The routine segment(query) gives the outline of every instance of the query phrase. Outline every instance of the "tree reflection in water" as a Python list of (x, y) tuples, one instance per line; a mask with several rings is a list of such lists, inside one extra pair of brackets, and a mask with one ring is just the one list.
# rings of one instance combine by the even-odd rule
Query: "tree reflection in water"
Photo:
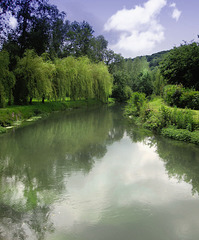
[(0, 136), (0, 239), (6, 240), (15, 239), (45, 239), (46, 234), (54, 231), (55, 227), (51, 217), (53, 213), (53, 205), (58, 202), (63, 200), (64, 196), (67, 192), (69, 176), (77, 172), (88, 175), (95, 165), (99, 161), (106, 155), (108, 147), (117, 141), (118, 142), (127, 136), (131, 138), (133, 143), (141, 142), (155, 149), (164, 163), (169, 176), (179, 179), (191, 184), (193, 188), (193, 194), (199, 192), (199, 148), (193, 145), (181, 143), (152, 135), (148, 131), (144, 131), (126, 123), (122, 116), (122, 109), (116, 106), (112, 108), (102, 107), (94, 109), (75, 110), (68, 113), (57, 113), (53, 114), (48, 118), (26, 127), (17, 130), (13, 133)]
[(121, 123), (122, 119), (121, 114), (116, 113), (114, 108), (111, 110), (105, 107), (95, 109), (79, 110), (72, 111), (69, 113), (60, 113), (52, 114), (49, 118), (40, 121), (30, 126), (19, 129), (12, 133), (0, 137), (0, 239), (26, 239), (34, 235), (38, 239), (44, 239), (45, 233), (53, 231), (54, 227), (50, 220), (51, 209), (51, 205), (61, 197), (62, 193), (67, 191), (67, 186), (65, 178), (75, 171), (83, 171), (85, 174), (89, 172), (96, 160), (102, 158), (106, 153), (107, 145), (112, 144), (113, 142), (122, 138), (125, 130)]
[(192, 194), (199, 193), (199, 147), (193, 144), (186, 143), (169, 139), (159, 136), (154, 136), (149, 132), (143, 129), (139, 129), (135, 128), (128, 128), (127, 131), (133, 142), (142, 142), (146, 144), (151, 147), (155, 145), (156, 151), (161, 159), (165, 163), (165, 167), (169, 177), (175, 177), (180, 181), (184, 181), (192, 185)]

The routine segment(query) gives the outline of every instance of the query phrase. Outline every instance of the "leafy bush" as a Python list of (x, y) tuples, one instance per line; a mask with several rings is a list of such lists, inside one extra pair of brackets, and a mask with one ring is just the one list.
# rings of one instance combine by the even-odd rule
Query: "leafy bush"
[(181, 86), (183, 85), (168, 85), (164, 87), (163, 94), (163, 98), (166, 103), (171, 106), (176, 106), (182, 108), (189, 108), (197, 110), (199, 110), (199, 91), (194, 91), (190, 89), (186, 89)]
[(147, 119), (146, 120), (143, 125), (143, 127), (149, 129), (153, 131), (158, 132), (162, 129), (163, 125), (162, 127), (162, 121), (160, 113), (150, 112)]
[(162, 129), (161, 133), (163, 136), (171, 138), (177, 140), (189, 142), (197, 144), (199, 144), (199, 131), (190, 132), (189, 130), (185, 129), (177, 129), (174, 127), (170, 127)]
[(7, 132), (6, 131), (6, 129), (5, 128), (0, 126), (0, 134), (3, 133)]
[(132, 115), (136, 117), (140, 116), (141, 115), (145, 112), (146, 106), (146, 98), (144, 93), (134, 92), (131, 97), (129, 101), (128, 100), (128, 104), (125, 109), (125, 114), (128, 115)]
[(197, 110), (199, 110), (199, 91), (187, 90), (188, 91), (184, 91), (180, 98), (179, 105), (179, 107), (185, 108), (185, 107)]
[(151, 110), (147, 117), (147, 115), (145, 115), (146, 119), (143, 121), (145, 121), (143, 125), (147, 128), (151, 130), (159, 132), (162, 128), (170, 126), (174, 126), (178, 129), (187, 129), (188, 131), (192, 131), (196, 129), (197, 129), (197, 125), (194, 121), (192, 112), (191, 111), (186, 109), (184, 110), (180, 110), (175, 107), (174, 109), (171, 109), (167, 107), (163, 106), (162, 105), (158, 112), (152, 111)]
[(182, 85), (168, 85), (164, 87), (163, 92), (163, 98), (166, 103), (171, 106), (178, 106), (179, 101), (183, 91), (184, 91), (184, 87), (183, 89)]

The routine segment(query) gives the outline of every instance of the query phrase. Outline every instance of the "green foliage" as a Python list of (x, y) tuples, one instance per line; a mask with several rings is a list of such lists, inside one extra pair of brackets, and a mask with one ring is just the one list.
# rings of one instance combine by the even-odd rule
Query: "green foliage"
[[(1, 47), (9, 52), (2, 51), (0, 54), (0, 70), (2, 74), (0, 77), (0, 107), (5, 107), (7, 100), (11, 105), (14, 96), (14, 103), (19, 105), (31, 103), (33, 98), (42, 99), (42, 103), (46, 99), (54, 99), (65, 100), (66, 96), (74, 100), (85, 98), (97, 98), (104, 102), (108, 102), (108, 98), (112, 91), (112, 84), (113, 80), (110, 74), (111, 70), (121, 66), (121, 64), (124, 60), (120, 54), (116, 54), (112, 51), (107, 49), (108, 43), (102, 35), (95, 37), (93, 35), (94, 31), (90, 25), (86, 21), (80, 22), (75, 21), (71, 23), (65, 20), (66, 13), (58, 11), (56, 6), (48, 4), (48, 0), (35, 0), (31, 1), (5, 1), (0, 4), (0, 9), (2, 9), (0, 16), (0, 30), (6, 23), (7, 16), (15, 16), (17, 23), (17, 27), (10, 32), (6, 30), (0, 37), (5, 34), (5, 38), (2, 43)], [(130, 89), (125, 86), (125, 95), (129, 95)]]
[(168, 137), (173, 139), (182, 141), (189, 142), (196, 144), (199, 144), (199, 131), (190, 132), (189, 130), (185, 129), (177, 129), (174, 127), (170, 127), (162, 129), (161, 134), (166, 137)]
[(161, 63), (160, 66), (161, 73), (166, 80), (167, 80), (169, 84), (181, 84), (185, 87), (190, 88), (194, 88), (199, 91), (199, 84), (198, 80), (199, 70), (199, 44), (195, 42), (194, 42), (190, 44), (184, 43), (186, 44), (179, 46), (181, 47), (174, 47), (165, 58)]
[(89, 50), (91, 45), (92, 35), (94, 31), (93, 31), (92, 27), (88, 23), (84, 21), (80, 23), (79, 23), (76, 21), (75, 21), (71, 23), (69, 27), (69, 30), (66, 35), (66, 44), (64, 48), (65, 55), (71, 55), (77, 57), (84, 56), (89, 54)]
[(122, 71), (124, 67), (125, 60), (124, 59), (121, 55), (122, 54), (117, 54), (113, 52), (115, 51), (105, 49), (103, 52), (104, 58), (104, 62), (108, 67), (110, 73), (113, 74), (118, 71)]
[(146, 58), (149, 63), (149, 66), (151, 70), (153, 70), (158, 67), (160, 63), (164, 58), (169, 51), (160, 51), (162, 52), (155, 53), (151, 55), (146, 55)]
[[(187, 130), (186, 131), (182, 131), (183, 135), (178, 138), (184, 141), (188, 141), (191, 139), (186, 137), (187, 132), (189, 131), (188, 136), (193, 132), (198, 130), (198, 126), (197, 121), (194, 120), (193, 115), (193, 111), (187, 109), (183, 110), (175, 108), (172, 109), (168, 107), (166, 107), (162, 104), (158, 111), (153, 110), (148, 108), (147, 105), (146, 101), (143, 95), (140, 95), (140, 93), (133, 93), (133, 95), (125, 109), (125, 115), (131, 115), (136, 121), (138, 125), (142, 124), (143, 127), (151, 130), (157, 132), (161, 132), (163, 128), (166, 128), (175, 126), (175, 129)], [(193, 135), (196, 139), (195, 142), (197, 142), (197, 137), (195, 132)]]
[(108, 41), (106, 40), (105, 39), (103, 35), (100, 35), (96, 37), (92, 37), (90, 44), (90, 47), (88, 51), (88, 55), (89, 59), (91, 59), (92, 62), (99, 62), (104, 60), (106, 51), (108, 45)]
[(55, 97), (62, 98), (63, 100), (67, 96), (74, 100), (85, 98), (96, 98), (104, 102), (107, 102), (108, 98), (111, 93), (112, 89), (112, 77), (108, 71), (108, 69), (106, 65), (102, 63), (91, 63), (87, 57), (81, 57), (77, 59), (71, 56), (63, 59), (56, 59), (55, 64), (56, 70), (56, 74), (53, 83), (54, 89), (54, 93)]
[(153, 90), (153, 82), (152, 73), (149, 67), (149, 63), (147, 62), (146, 57), (138, 57), (134, 59), (128, 59), (124, 62), (123, 71), (128, 76), (126, 84), (135, 92), (140, 92), (145, 93), (148, 97), (148, 95), (152, 94)]
[(145, 69), (139, 74), (139, 75), (134, 84), (135, 85), (134, 88), (137, 92), (138, 91), (144, 93), (148, 96), (152, 94), (153, 90), (153, 86), (152, 82), (151, 73), (149, 70)]
[(20, 104), (26, 104), (29, 97), (31, 103), (32, 99), (36, 97), (41, 98), (50, 97), (52, 93), (52, 82), (53, 74), (55, 70), (54, 65), (49, 62), (44, 62), (42, 58), (37, 55), (33, 50), (26, 50), (26, 51), (23, 58), (18, 62), (17, 67), (15, 71), (16, 80), (15, 95), (15, 103)]
[(184, 91), (180, 97), (180, 100), (178, 104), (179, 107), (185, 108), (185, 107), (197, 110), (199, 110), (199, 91), (187, 90), (185, 91)]
[(134, 92), (133, 92), (131, 97), (129, 101), (128, 102), (127, 106), (125, 108), (125, 114), (128, 115), (134, 115), (132, 116), (137, 117), (141, 115), (142, 115), (143, 111), (144, 113), (146, 109), (146, 100), (145, 95), (144, 93)]
[(160, 130), (161, 128), (162, 130), (162, 122), (160, 113), (153, 112), (149, 112), (148, 116), (144, 122), (143, 125), (143, 127), (151, 130), (155, 132), (159, 132)]
[(93, 92), (95, 97), (103, 102), (108, 102), (108, 98), (111, 94), (112, 93), (113, 79), (111, 74), (110, 74), (106, 65), (100, 62), (100, 63), (91, 65), (92, 69), (93, 83)]
[(166, 103), (171, 106), (175, 106), (183, 108), (189, 108), (198, 110), (199, 108), (199, 91), (194, 91), (190, 89), (186, 89), (181, 86), (183, 85), (168, 85), (164, 87), (163, 93), (163, 97)]
[(0, 51), (0, 107), (5, 107), (7, 99), (10, 106), (11, 102), (12, 104), (13, 94), (13, 90), (15, 82), (15, 78), (13, 73), (9, 71), (9, 65), (10, 61), (9, 60), (9, 56), (8, 52), (4, 51)]
[(164, 87), (163, 92), (163, 98), (166, 103), (171, 106), (178, 106), (179, 101), (183, 91), (184, 91), (184, 87), (183, 89), (182, 85), (168, 85)]
[(131, 88), (127, 85), (128, 79), (128, 75), (123, 71), (117, 71), (117, 72), (113, 74), (113, 79), (114, 79), (113, 83), (114, 85), (112, 95), (112, 97), (116, 99), (116, 100), (120, 102), (124, 102), (130, 99), (132, 92)]
[(159, 68), (155, 68), (152, 73), (152, 77), (153, 89), (153, 93), (157, 96), (161, 96), (163, 93), (164, 86), (166, 85), (166, 82), (161, 74), (160, 70)]
[(0, 126), (0, 134), (7, 132), (6, 131), (6, 129), (5, 128)]
[(159, 115), (161, 123), (161, 127), (166, 127), (171, 125), (175, 125), (177, 129), (188, 129), (189, 131), (193, 131), (195, 128), (194, 120), (193, 119), (193, 115), (191, 111), (186, 109), (184, 110), (180, 110), (176, 108), (172, 109), (169, 109), (169, 108), (162, 105), (160, 110), (159, 111), (160, 115)]

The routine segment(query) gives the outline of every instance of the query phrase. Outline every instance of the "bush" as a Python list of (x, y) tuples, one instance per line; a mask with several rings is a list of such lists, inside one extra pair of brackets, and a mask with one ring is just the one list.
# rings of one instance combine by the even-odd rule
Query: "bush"
[(0, 126), (0, 134), (3, 133), (7, 132), (6, 131), (6, 129), (5, 128)]
[(162, 122), (161, 115), (159, 114), (160, 113), (150, 112), (148, 116), (148, 117), (143, 125), (143, 127), (149, 129), (153, 131), (158, 132), (162, 129)]
[(188, 91), (184, 91), (180, 98), (179, 105), (179, 107), (185, 108), (185, 107), (197, 110), (199, 110), (199, 91), (187, 90)]
[(177, 129), (174, 127), (170, 127), (162, 129), (161, 133), (163, 136), (171, 138), (177, 140), (189, 142), (196, 144), (199, 144), (199, 131), (190, 132), (189, 130), (185, 129)]
[(128, 104), (125, 109), (125, 114), (128, 115), (132, 115), (136, 117), (137, 117), (143, 114), (144, 112), (145, 114), (146, 106), (146, 98), (144, 93), (134, 92), (131, 97), (129, 101), (128, 100)]
[(125, 102), (130, 99), (131, 95), (132, 95), (132, 91), (130, 87), (126, 85), (127, 86), (122, 87), (119, 85), (115, 85), (113, 86), (112, 97), (114, 98), (119, 102)]
[(168, 85), (164, 87), (163, 92), (163, 98), (166, 103), (171, 106), (178, 106), (179, 101), (183, 91), (184, 91), (184, 87), (183, 89), (182, 85)]
[(170, 126), (174, 126), (178, 129), (187, 129), (188, 131), (192, 131), (196, 129), (197, 129), (197, 125), (194, 121), (192, 112), (191, 111), (191, 110), (184, 109), (186, 110), (179, 110), (175, 107), (174, 109), (169, 109), (168, 107), (162, 106), (159, 110), (158, 112), (150, 111), (148, 115), (145, 114), (145, 123), (142, 125), (147, 128), (151, 130), (159, 132), (162, 128)]
[(166, 103), (171, 106), (176, 106), (182, 108), (189, 108), (197, 110), (199, 110), (199, 91), (194, 91), (190, 89), (186, 89), (181, 86), (183, 85), (168, 85), (164, 87), (163, 94), (163, 98)]

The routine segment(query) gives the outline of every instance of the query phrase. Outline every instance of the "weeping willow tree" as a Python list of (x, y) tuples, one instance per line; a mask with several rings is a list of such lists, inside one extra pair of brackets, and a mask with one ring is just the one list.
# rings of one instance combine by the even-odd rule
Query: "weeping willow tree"
[(87, 57), (83, 57), (77, 58), (71, 56), (63, 59), (56, 59), (55, 62), (56, 74), (54, 78), (53, 83), (54, 95), (60, 99), (65, 99), (66, 96), (70, 97), (73, 100), (81, 99), (96, 98), (104, 102), (106, 102), (112, 90), (112, 77), (108, 71), (107, 65), (101, 63), (95, 64), (90, 62), (90, 61)]
[(108, 102), (108, 98), (111, 94), (112, 93), (113, 79), (112, 75), (108, 72), (108, 69), (106, 65), (102, 63), (97, 63), (99, 64), (94, 64), (92, 65), (93, 83), (93, 88), (94, 96), (98, 99), (104, 102)]
[(78, 93), (77, 95), (81, 98), (92, 98), (94, 97), (93, 92), (93, 78), (91, 65), (90, 60), (86, 57), (79, 57), (77, 63), (77, 76), (76, 83), (78, 91)]
[(8, 52), (4, 51), (1, 51), (0, 54), (0, 107), (4, 107), (6, 103), (7, 99), (9, 105), (11, 104), (13, 96), (13, 89), (15, 82), (15, 78), (13, 73), (9, 71), (9, 56)]
[(40, 57), (41, 64), (39, 69), (40, 75), (40, 79), (39, 77), (37, 81), (38, 97), (41, 98), (42, 98), (42, 102), (44, 103), (45, 98), (49, 98), (53, 96), (53, 87), (52, 89), (53, 80), (55, 73), (55, 65), (53, 64), (49, 61), (44, 62), (42, 59), (42, 62)]

